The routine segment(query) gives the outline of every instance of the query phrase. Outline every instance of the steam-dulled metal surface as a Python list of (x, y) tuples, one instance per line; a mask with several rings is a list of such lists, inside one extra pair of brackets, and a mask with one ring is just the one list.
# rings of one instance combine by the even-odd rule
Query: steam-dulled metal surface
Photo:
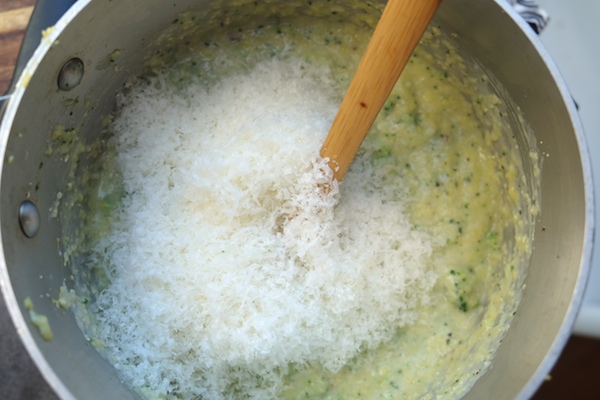
[[(48, 212), (55, 199), (54, 183), (64, 181), (66, 172), (58, 166), (38, 166), (46, 147), (44, 138), (57, 123), (76, 126), (87, 139), (97, 132), (103, 116), (113, 108), (115, 93), (127, 75), (138, 69), (149, 37), (172, 22), (176, 14), (192, 6), (207, 6), (207, 1), (154, 2), (142, 1), (79, 0), (34, 55), (8, 106), (0, 131), (3, 159), (12, 158), (2, 169), (0, 212), (3, 258), (0, 263), (0, 281), (9, 311), (28, 351), (51, 386), (62, 398), (109, 398), (132, 399), (137, 397), (120, 382), (113, 370), (96, 352), (79, 331), (71, 314), (58, 310), (45, 295), (56, 297), (59, 285), (68, 277), (56, 250), (56, 238), (61, 230), (58, 221), (48, 218)], [(506, 3), (480, 0), (445, 0), (434, 22), (456, 35), (457, 41), (495, 75), (523, 111), (536, 134), (540, 150), (549, 156), (544, 162), (542, 188), (543, 206), (525, 293), (517, 318), (496, 357), (493, 369), (476, 384), (467, 399), (491, 398), (498, 399), (528, 398), (547, 374), (568, 337), (582, 298), (592, 240), (592, 187), (588, 156), (575, 106), (565, 85), (533, 32)], [(55, 334), (52, 342), (44, 342), (27, 321), (22, 301), (28, 295), (34, 299), (37, 311), (48, 316)], [(79, 84), (68, 91), (61, 91), (56, 83), (63, 64), (74, 57), (83, 60), (85, 73)], [(41, 214), (39, 232), (30, 238), (22, 232), (17, 211), (26, 198), (37, 205)], [(123, 49), (119, 61), (121, 69), (99, 68), (114, 49)], [(77, 96), (88, 97), (91, 105), (85, 114), (82, 102), (72, 102)], [(58, 38), (60, 45), (50, 45)]]

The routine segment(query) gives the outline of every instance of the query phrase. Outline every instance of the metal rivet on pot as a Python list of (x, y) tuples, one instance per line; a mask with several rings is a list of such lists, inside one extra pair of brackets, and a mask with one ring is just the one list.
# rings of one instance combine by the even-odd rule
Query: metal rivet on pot
[(39, 211), (37, 207), (34, 203), (29, 200), (25, 200), (19, 207), (19, 222), (22, 230), (25, 235), (29, 238), (34, 237), (37, 233), (39, 229), (40, 225), (40, 215)]
[(77, 86), (81, 82), (84, 72), (84, 64), (82, 60), (78, 58), (73, 58), (66, 62), (61, 69), (58, 76), (58, 86), (60, 90), (67, 91), (71, 90)]

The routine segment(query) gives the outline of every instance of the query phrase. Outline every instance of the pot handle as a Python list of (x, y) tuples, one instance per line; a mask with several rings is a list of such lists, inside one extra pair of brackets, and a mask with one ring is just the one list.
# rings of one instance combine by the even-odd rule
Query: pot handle
[(60, 18), (77, 0), (38, 0), (35, 6), (29, 21), (18, 56), (11, 83), (6, 96), (0, 96), (0, 110), (2, 107), (2, 103), (9, 97), (17, 80), (42, 39), (42, 30), (54, 25)]
[(549, 16), (535, 1), (531, 0), (508, 0), (508, 3), (512, 5), (513, 7), (530, 26), (538, 34), (544, 29), (547, 24), (549, 20)]

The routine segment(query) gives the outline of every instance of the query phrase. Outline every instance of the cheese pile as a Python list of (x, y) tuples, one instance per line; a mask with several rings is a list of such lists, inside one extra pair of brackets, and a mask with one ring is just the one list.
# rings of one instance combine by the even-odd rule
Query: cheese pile
[(212, 398), (230, 397), (232, 393), (244, 393), (250, 398), (275, 397), (291, 364), (298, 368), (309, 365), (335, 372), (364, 350), (378, 346), (416, 318), (415, 309), (428, 301), (428, 293), (437, 278), (428, 270), (433, 239), (413, 228), (402, 207), (403, 189), (374, 172), (368, 159), (357, 159), (342, 186), (323, 191), (323, 184), (331, 183), (331, 170), (317, 156), (341, 99), (329, 71), (296, 59), (273, 59), (208, 86), (199, 84), (176, 90), (160, 75), (132, 88), (120, 99), (121, 107), (109, 129), (114, 133), (108, 145), (114, 150), (125, 193), (112, 217), (110, 234), (100, 239), (94, 250), (94, 261), (105, 268), (110, 284), (89, 308), (96, 320), (97, 336), (110, 360), (134, 387), (149, 389), (154, 395)]

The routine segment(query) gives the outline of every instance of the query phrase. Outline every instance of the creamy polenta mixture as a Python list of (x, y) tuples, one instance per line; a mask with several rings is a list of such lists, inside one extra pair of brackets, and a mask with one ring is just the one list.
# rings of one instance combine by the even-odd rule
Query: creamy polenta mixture
[[(495, 91), (491, 78), (472, 60), (463, 58), (445, 34), (435, 27), (429, 29), (407, 66), (342, 183), (331, 182), (331, 171), (317, 155), (372, 30), (372, 18), (354, 24), (335, 19), (305, 19), (300, 17), (241, 28), (225, 25), (217, 35), (186, 39), (185, 46), (148, 58), (148, 74), (132, 79), (117, 99), (117, 108), (107, 123), (95, 163), (84, 173), (89, 203), (85, 240), (76, 242), (86, 248), (86, 265), (74, 267), (75, 282), (73, 306), (84, 333), (119, 372), (123, 379), (146, 398), (372, 399), (460, 398), (488, 368), (516, 310), (531, 246), (537, 193), (531, 193), (507, 113), (514, 112)], [(174, 25), (193, 26), (193, 14), (173, 20)]]

